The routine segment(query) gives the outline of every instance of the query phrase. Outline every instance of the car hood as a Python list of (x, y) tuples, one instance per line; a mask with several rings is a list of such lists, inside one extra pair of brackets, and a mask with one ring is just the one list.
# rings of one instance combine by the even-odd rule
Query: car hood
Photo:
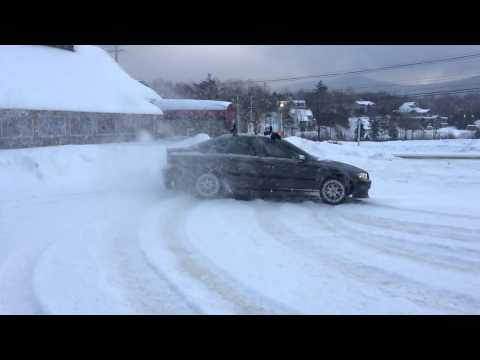
[(320, 165), (325, 166), (330, 168), (334, 168), (344, 172), (355, 174), (359, 173), (360, 172), (367, 172), (366, 170), (359, 168), (349, 164), (337, 161), (327, 160), (317, 160), (316, 162)]

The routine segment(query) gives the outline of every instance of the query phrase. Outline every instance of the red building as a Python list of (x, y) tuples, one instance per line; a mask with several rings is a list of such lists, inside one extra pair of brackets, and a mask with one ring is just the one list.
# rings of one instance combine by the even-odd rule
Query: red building
[(234, 103), (222, 101), (204, 100), (174, 99), (163, 99), (155, 103), (162, 109), (164, 115), (164, 119), (174, 131), (176, 135), (185, 135), (189, 136), (201, 133), (205, 133), (211, 136), (218, 136), (229, 132), (232, 128), (235, 122), (236, 112)]

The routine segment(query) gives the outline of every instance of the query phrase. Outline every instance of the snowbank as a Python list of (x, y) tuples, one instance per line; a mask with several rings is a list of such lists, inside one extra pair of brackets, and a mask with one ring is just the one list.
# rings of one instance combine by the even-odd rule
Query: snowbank
[(453, 127), (447, 127), (441, 128), (437, 130), (437, 134), (441, 137), (448, 137), (450, 136), (457, 139), (466, 138), (472, 138), (473, 136), (473, 132), (468, 130), (460, 130), (455, 127), (451, 126)]
[(471, 139), (431, 140), (401, 141), (376, 142), (362, 141), (360, 147), (354, 142), (339, 142), (335, 144), (327, 142), (316, 142), (298, 137), (289, 137), (285, 139), (315, 156), (322, 159), (335, 160), (342, 160), (355, 163), (360, 166), (365, 166), (369, 160), (376, 159), (383, 159), (390, 160), (394, 159), (396, 154), (419, 154), (434, 155), (459, 154), (480, 155), (480, 140)]
[(153, 90), (133, 79), (103, 50), (97, 46), (76, 45), (74, 52), (42, 46), (28, 45), (1, 45), (0, 50), (0, 108), (44, 110), (56, 110), (90, 112), (162, 114), (160, 108), (151, 102), (162, 99)]
[(49, 194), (64, 194), (72, 191), (79, 192), (122, 190), (130, 190), (146, 188), (161, 188), (161, 170), (166, 161), (165, 148), (171, 146), (189, 146), (209, 139), (208, 135), (200, 134), (179, 142), (153, 142), (141, 140), (135, 143), (128, 143), (93, 145), (78, 145), (8, 150), (0, 151), (0, 188), (9, 190), (1, 195), (0, 199), (15, 198), (27, 198), (33, 195), (38, 196)]
[(180, 99), (160, 99), (155, 101), (155, 104), (159, 106), (162, 110), (167, 111), (192, 110), (225, 110), (232, 104), (231, 102), (208, 100), (202, 100)]

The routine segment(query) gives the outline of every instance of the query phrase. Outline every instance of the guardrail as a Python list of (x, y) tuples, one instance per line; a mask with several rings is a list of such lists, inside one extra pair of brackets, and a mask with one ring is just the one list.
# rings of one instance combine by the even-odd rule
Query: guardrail
[(439, 159), (444, 160), (442, 159), (449, 160), (480, 160), (480, 154), (470, 155), (445, 154), (435, 154), (431, 155), (427, 154), (394, 154), (395, 158), (396, 157), (407, 159)]

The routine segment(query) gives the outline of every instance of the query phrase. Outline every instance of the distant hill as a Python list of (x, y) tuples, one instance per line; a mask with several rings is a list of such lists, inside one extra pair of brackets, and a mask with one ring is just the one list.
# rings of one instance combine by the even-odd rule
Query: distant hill
[(480, 87), (480, 76), (476, 76), (463, 79), (444, 82), (438, 82), (430, 84), (423, 85), (405, 86), (400, 87), (392, 90), (402, 93), (421, 93), (441, 91), (452, 91), (456, 90)]
[(293, 92), (300, 90), (313, 90), (320, 79), (325, 85), (331, 89), (342, 90), (352, 89), (356, 91), (365, 91), (383, 89), (390, 89), (394, 83), (372, 79), (367, 77), (359, 76), (350, 76), (348, 77), (329, 78), (319, 79), (312, 79), (294, 82), (282, 85), (280, 82), (278, 85), (272, 85), (272, 88), (276, 90), (288, 90)]
[[(343, 90), (351, 89), (356, 92), (379, 92), (383, 91), (397, 95), (423, 93), (442, 91), (451, 91), (471, 88), (480, 87), (480, 76), (475, 76), (463, 79), (450, 81), (440, 82), (422, 85), (402, 85), (391, 82), (377, 80), (361, 76), (353, 77), (341, 77), (329, 79), (321, 79), (330, 89)], [(314, 79), (312, 80), (300, 81), (284, 85), (280, 85), (275, 89), (282, 90), (297, 91), (301, 89), (312, 90), (320, 79)]]

